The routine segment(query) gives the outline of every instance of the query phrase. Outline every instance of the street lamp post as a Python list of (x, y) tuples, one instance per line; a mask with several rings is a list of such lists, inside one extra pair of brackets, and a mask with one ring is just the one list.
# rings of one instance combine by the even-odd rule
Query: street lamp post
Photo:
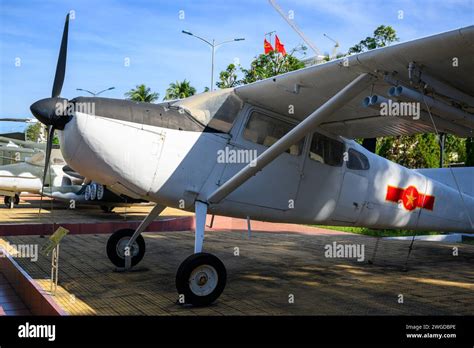
[(211, 59), (211, 83), (210, 90), (213, 91), (214, 87), (214, 68), (215, 52), (215, 48), (221, 45), (232, 42), (245, 40), (245, 38), (236, 38), (231, 40), (227, 40), (216, 44), (215, 40), (213, 38), (212, 42), (194, 34), (188, 31), (182, 30), (182, 33), (192, 36), (204, 42), (210, 46), (212, 50)]
[(94, 92), (84, 89), (78, 88), (75, 90), (87, 92), (88, 93), (95, 97), (99, 95), (104, 92), (115, 89), (115, 87), (110, 87), (108, 88), (98, 92)]

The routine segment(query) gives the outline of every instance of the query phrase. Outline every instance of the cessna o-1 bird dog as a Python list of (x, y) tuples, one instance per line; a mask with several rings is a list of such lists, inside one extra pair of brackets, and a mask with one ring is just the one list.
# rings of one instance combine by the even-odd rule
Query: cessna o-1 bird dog
[[(127, 195), (157, 203), (137, 230), (118, 230), (107, 241), (107, 255), (115, 266), (129, 268), (138, 264), (145, 254), (145, 242), (141, 234), (167, 205), (195, 212), (196, 220), (194, 253), (181, 263), (176, 275), (177, 291), (191, 305), (208, 305), (219, 297), (226, 285), (226, 268), (216, 256), (202, 252), (206, 214), (211, 214), (305, 224), (348, 225), (382, 228), (474, 232), (474, 209), (473, 168), (416, 170), (407, 169), (369, 152), (352, 139), (429, 132), (451, 133), (460, 136), (474, 136), (474, 71), (472, 63), (474, 52), (474, 26), (468, 27), (347, 57), (235, 88), (200, 94), (186, 99), (158, 104), (139, 103), (125, 100), (79, 97), (68, 101), (60, 96), (65, 74), (68, 31), (68, 16), (63, 34), (51, 98), (39, 100), (31, 106), (32, 115), (49, 127), (48, 152), (54, 131), (58, 131), (62, 152), (68, 164), (81, 174)], [(420, 118), (381, 116), (377, 103), (383, 100), (417, 102), (421, 107)], [(217, 158), (227, 147), (229, 151), (256, 150), (259, 156), (250, 163), (221, 162)], [(94, 114), (82, 113), (80, 105), (94, 104)], [(57, 107), (66, 103), (69, 108)]]

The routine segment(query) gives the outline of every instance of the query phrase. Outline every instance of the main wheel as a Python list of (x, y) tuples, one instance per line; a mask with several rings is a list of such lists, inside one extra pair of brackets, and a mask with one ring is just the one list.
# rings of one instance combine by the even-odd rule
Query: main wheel
[(214, 255), (205, 253), (198, 253), (190, 256), (182, 262), (178, 269), (176, 276), (176, 287), (179, 294), (184, 296), (184, 303), (191, 304), (195, 306), (207, 306), (214, 302), (221, 294), (225, 288), (227, 275), (224, 264)]
[(4, 202), (5, 206), (9, 209), (13, 209), (14, 207), (14, 200), (13, 198), (9, 196), (5, 196), (4, 198)]
[(14, 204), (17, 205), (19, 204), (20, 200), (20, 198), (18, 194), (15, 194), (14, 199)]
[[(118, 267), (125, 267), (125, 248), (128, 242), (131, 238), (134, 233), (134, 229), (121, 229), (112, 234), (108, 239), (106, 249), (108, 257), (113, 264)], [(143, 237), (139, 235), (132, 245), (130, 249), (131, 261), (131, 266), (137, 265), (142, 259), (145, 253), (145, 242)]]

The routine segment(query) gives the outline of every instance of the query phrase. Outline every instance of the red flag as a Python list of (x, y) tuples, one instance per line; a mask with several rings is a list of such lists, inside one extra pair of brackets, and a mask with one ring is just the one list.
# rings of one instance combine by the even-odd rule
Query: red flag
[(266, 37), (264, 40), (264, 53), (267, 54), (272, 51), (274, 50), (270, 43), (266, 40)]
[(284, 46), (280, 41), (277, 35), (275, 35), (275, 50), (280, 53), (284, 56), (287, 54)]

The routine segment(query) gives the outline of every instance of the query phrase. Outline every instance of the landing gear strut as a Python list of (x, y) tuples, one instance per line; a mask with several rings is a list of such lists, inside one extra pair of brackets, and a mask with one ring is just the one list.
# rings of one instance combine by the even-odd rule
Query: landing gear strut
[(131, 243), (130, 247), (127, 248), (129, 242), (134, 233), (134, 229), (121, 229), (112, 234), (110, 238), (108, 239), (106, 248), (108, 259), (116, 266), (121, 268), (125, 267), (126, 257), (129, 255), (131, 259), (131, 266), (134, 266), (141, 261), (145, 253), (145, 243), (144, 239), (141, 235), (137, 236), (136, 240)]
[(178, 269), (176, 276), (176, 287), (180, 298), (179, 302), (196, 306), (206, 306), (212, 304), (222, 293), (225, 287), (227, 278), (226, 269), (223, 263), (214, 255), (202, 252), (207, 209), (207, 204), (202, 202), (196, 201), (195, 206), (196, 222), (194, 254), (190, 256), (182, 262)]
[(112, 263), (116, 266), (125, 270), (129, 270), (133, 266), (137, 265), (143, 258), (145, 251), (145, 242), (141, 234), (150, 224), (166, 207), (157, 204), (151, 211), (142, 223), (138, 227), (135, 231), (132, 229), (124, 229), (114, 232), (108, 239), (106, 248), (107, 252), (107, 255)]
[[(190, 304), (196, 306), (204, 306), (212, 304), (222, 293), (225, 287), (227, 276), (226, 269), (223, 263), (214, 255), (202, 252), (207, 209), (207, 204), (202, 202), (196, 201), (195, 206), (196, 222), (194, 254), (191, 255), (180, 264), (176, 276), (176, 287), (180, 298), (178, 302), (182, 304)], [(124, 270), (128, 270), (133, 266), (137, 265), (143, 258), (145, 251), (145, 242), (141, 234), (150, 224), (166, 207), (157, 204), (145, 219), (135, 231), (131, 229), (120, 230), (111, 235), (107, 243), (107, 254), (112, 263), (116, 266)]]
[(5, 196), (4, 198), (4, 202), (5, 206), (9, 209), (13, 209), (14, 207), (14, 205), (18, 205), (20, 200), (18, 194), (16, 194), (12, 197), (13, 196)]

